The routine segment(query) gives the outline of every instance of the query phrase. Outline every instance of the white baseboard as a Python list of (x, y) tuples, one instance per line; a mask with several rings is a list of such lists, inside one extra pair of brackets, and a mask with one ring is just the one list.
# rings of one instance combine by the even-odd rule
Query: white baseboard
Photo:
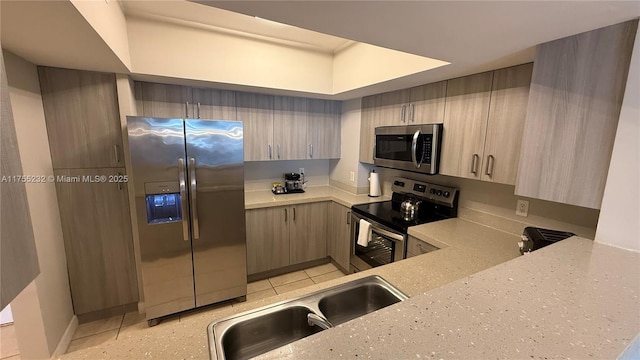
[(76, 315), (74, 315), (66, 329), (57, 346), (54, 352), (51, 357), (51, 359), (56, 359), (65, 354), (67, 350), (75, 332), (78, 326), (78, 319)]

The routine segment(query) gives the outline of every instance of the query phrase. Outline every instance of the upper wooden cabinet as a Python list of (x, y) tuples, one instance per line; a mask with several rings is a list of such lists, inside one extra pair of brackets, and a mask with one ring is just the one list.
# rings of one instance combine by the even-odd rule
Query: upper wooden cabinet
[(468, 178), (513, 185), (515, 184), (518, 165), (520, 146), (526, 111), (532, 67), (530, 63), (522, 65), (450, 80), (447, 91), (445, 118), (440, 170), (441, 174)]
[(274, 124), (274, 101), (273, 96), (260, 94), (238, 92), (236, 98), (238, 119), (243, 122), (244, 142), (244, 161), (255, 161), (272, 160), (274, 157), (273, 138)]
[(481, 178), (482, 161), (490, 100), (493, 72), (487, 72), (449, 80), (447, 87), (446, 104), (440, 165), (440, 173), (445, 175), (477, 179)]
[(142, 82), (135, 82), (135, 96), (137, 101), (138, 115), (150, 117), (177, 118), (189, 118), (219, 120), (236, 120), (236, 107), (235, 92), (231, 91), (203, 88), (194, 88), (185, 86)]
[(445, 99), (447, 82), (443, 81), (412, 88), (368, 96), (362, 99), (360, 162), (373, 163), (375, 135), (375, 128), (381, 126), (442, 123), (444, 119)]
[(122, 143), (122, 133), (118, 108), (115, 78), (114, 74), (44, 67), (38, 67), (39, 75), (51, 156), (54, 169), (71, 168), (99, 168), (124, 166)]
[(380, 109), (379, 105), (380, 95), (375, 95), (362, 98), (361, 107), (361, 118), (360, 141), (359, 158), (360, 162), (373, 164), (374, 160), (375, 128), (379, 126), (383, 126), (383, 121), (385, 112)]
[(341, 152), (341, 117), (342, 109), (341, 102), (337, 101), (314, 99), (309, 99), (307, 130), (306, 134), (308, 150), (307, 154), (310, 159), (329, 159), (340, 158)]
[(600, 208), (621, 107), (638, 21), (634, 20), (539, 45), (536, 51), (515, 194), (591, 208)]
[(340, 132), (341, 102), (284, 96), (278, 96), (204, 88), (194, 88), (183, 86), (141, 82), (135, 82), (135, 94), (139, 116), (174, 118), (194, 118), (216, 120), (235, 120), (242, 121), (245, 141), (245, 161), (320, 159), (340, 158)]
[(274, 160), (284, 160), (307, 159), (307, 154), (306, 148), (307, 144), (308, 111), (310, 99), (285, 96), (274, 96), (273, 132)]
[(162, 84), (143, 82), (135, 82), (135, 96), (137, 100), (138, 108), (138, 115), (149, 117), (178, 118), (193, 118), (192, 99), (191, 88), (185, 86)]
[(237, 120), (236, 105), (236, 93), (232, 91), (203, 88), (193, 88), (192, 91), (194, 111), (194, 117), (198, 119), (223, 120)]
[(407, 124), (424, 124), (443, 123), (444, 119), (445, 105), (445, 100), (447, 85), (447, 81), (440, 81), (442, 82), (433, 83), (415, 87), (410, 89), (410, 97), (408, 105), (408, 117)]
[(525, 119), (533, 64), (529, 63), (518, 66), (501, 69), (494, 71), (484, 150), (484, 155), (482, 159), (482, 180), (511, 185), (515, 185), (520, 153), (521, 142)]

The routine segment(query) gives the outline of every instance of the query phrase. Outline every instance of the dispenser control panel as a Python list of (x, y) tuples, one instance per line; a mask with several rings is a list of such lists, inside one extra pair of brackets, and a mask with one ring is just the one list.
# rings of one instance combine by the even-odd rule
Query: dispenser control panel
[(147, 220), (149, 224), (161, 224), (182, 221), (182, 202), (179, 190), (179, 184), (176, 182), (153, 182), (149, 183), (145, 183), (145, 195), (147, 215)]

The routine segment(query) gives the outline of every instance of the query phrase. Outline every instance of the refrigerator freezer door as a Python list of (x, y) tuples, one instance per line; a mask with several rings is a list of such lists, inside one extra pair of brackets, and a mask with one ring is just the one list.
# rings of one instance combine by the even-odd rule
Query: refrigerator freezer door
[(244, 199), (243, 129), (241, 122), (230, 121), (185, 120), (185, 127), (190, 190), (195, 192), (191, 194), (192, 204), (196, 204), (191, 213), (195, 221), (192, 221), (192, 234), (198, 233), (198, 238), (193, 238), (193, 252), (196, 306), (201, 306), (246, 295), (247, 274), (246, 269), (246, 245)]
[[(193, 308), (195, 306), (191, 243), (189, 236), (189, 217), (186, 184), (180, 182), (183, 178), (186, 182), (185, 140), (183, 120), (136, 117), (127, 117), (128, 136), (133, 172), (136, 212), (139, 238), (146, 316), (148, 320)], [(154, 212), (148, 206), (170, 206), (172, 211), (181, 214), (177, 221), (152, 221), (148, 214)], [(147, 196), (161, 200), (147, 201)], [(169, 196), (155, 196), (165, 193)], [(169, 220), (176, 218), (171, 216)]]

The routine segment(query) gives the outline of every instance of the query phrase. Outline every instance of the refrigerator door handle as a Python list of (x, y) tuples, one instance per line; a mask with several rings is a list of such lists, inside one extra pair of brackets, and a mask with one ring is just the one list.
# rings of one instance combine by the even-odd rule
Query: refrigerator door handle
[(197, 207), (196, 186), (197, 188), (196, 177), (196, 173), (195, 158), (191, 157), (189, 160), (190, 180), (191, 210), (192, 219), (193, 227), (193, 240), (199, 239), (199, 227)]
[(180, 196), (182, 217), (183, 231), (183, 240), (188, 242), (189, 238), (189, 226), (187, 214), (187, 205), (186, 192), (185, 169), (184, 158), (178, 158), (179, 178), (179, 182)]

